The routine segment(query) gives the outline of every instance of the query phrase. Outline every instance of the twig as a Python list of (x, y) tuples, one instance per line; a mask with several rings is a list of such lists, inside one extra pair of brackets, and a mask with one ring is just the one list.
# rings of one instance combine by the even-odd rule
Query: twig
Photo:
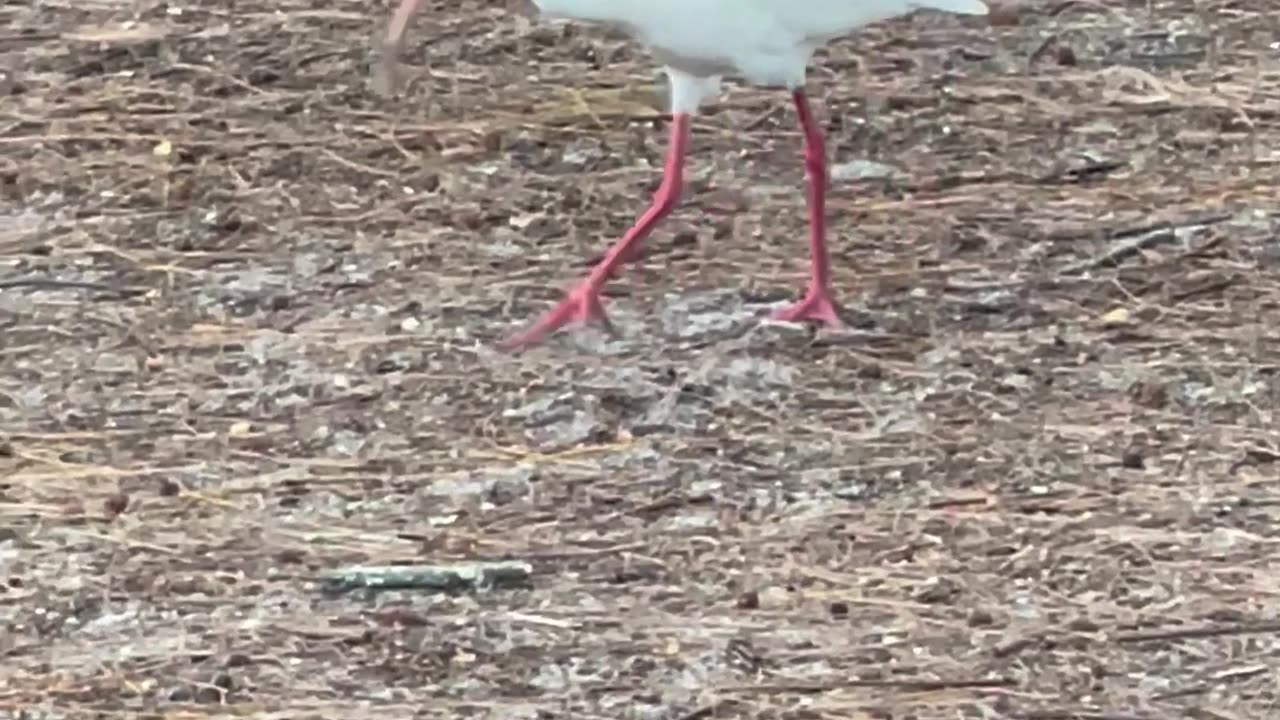
[(184, 552), (174, 548), (124, 537), (100, 534), (64, 528), (63, 533), (68, 536), (87, 540), (105, 542), (136, 549), (143, 549), (171, 556), (181, 556)]
[(954, 689), (1008, 688), (1017, 686), (1017, 681), (1011, 678), (963, 678), (955, 680), (856, 680), (808, 683), (801, 682), (787, 683), (768, 683), (721, 687), (716, 689), (725, 692), (778, 693), (819, 693), (848, 688), (878, 688), (923, 692)]
[(705, 705), (694, 710), (680, 717), (680, 720), (703, 720), (712, 717), (715, 712), (716, 706), (712, 705)]
[(1136, 237), (1126, 239), (1116, 244), (1105, 253), (1100, 256), (1083, 260), (1067, 266), (1062, 273), (1072, 275), (1102, 267), (1113, 267), (1118, 266), (1120, 262), (1133, 256), (1144, 250), (1159, 244), (1175, 241), (1179, 236), (1176, 230), (1168, 228), (1161, 228)]
[(44, 278), (18, 278), (7, 280), (0, 280), (0, 290), (23, 288), (52, 289), (79, 289), (115, 293), (124, 297), (141, 294), (146, 291), (138, 289), (115, 288), (105, 284), (81, 281), (67, 281)]
[(1155, 227), (1135, 235), (1128, 233), (1114, 233), (1112, 237), (1122, 240), (1102, 255), (1073, 263), (1062, 270), (1061, 274), (1072, 275), (1102, 267), (1113, 267), (1144, 250), (1159, 244), (1175, 241), (1194, 231), (1227, 221), (1232, 216), (1223, 214), (1198, 219), (1183, 223), (1171, 223)]
[(1280, 633), (1280, 621), (1273, 621), (1251, 624), (1241, 624), (1172, 630), (1120, 634), (1115, 637), (1115, 641), (1121, 643), (1136, 643), (1165, 640), (1194, 639), (1251, 634), (1265, 634)]
[(448, 565), (362, 566), (348, 568), (323, 575), (322, 580), (327, 590), (339, 592), (356, 589), (422, 589), (451, 592), (469, 590), (529, 588), (532, 568), (528, 563), (517, 561), (498, 561)]
[(1267, 664), (1256, 664), (1247, 666), (1231, 667), (1215, 673), (1206, 682), (1200, 682), (1190, 686), (1168, 692), (1153, 695), (1151, 699), (1158, 701), (1203, 694), (1209, 692), (1227, 682), (1255, 677), (1268, 673), (1271, 669)]
[(1095, 710), (1035, 710), (1016, 716), (1020, 720), (1152, 720), (1152, 715), (1134, 715), (1127, 712), (1106, 712)]

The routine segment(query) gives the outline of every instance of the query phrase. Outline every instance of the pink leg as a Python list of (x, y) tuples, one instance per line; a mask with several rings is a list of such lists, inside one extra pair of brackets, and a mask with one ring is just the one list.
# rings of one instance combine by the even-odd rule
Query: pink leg
[(833, 327), (842, 327), (844, 323), (840, 316), (840, 309), (832, 297), (830, 290), (830, 265), (825, 235), (825, 201), (827, 174), (823, 134), (814, 121), (807, 98), (802, 89), (794, 92), (793, 99), (804, 135), (806, 173), (808, 184), (808, 204), (810, 219), (811, 276), (804, 299), (773, 312), (774, 319), (789, 321), (817, 321)]
[(503, 346), (509, 349), (521, 348), (536, 343), (545, 335), (571, 323), (597, 321), (609, 325), (599, 297), (600, 290), (618, 267), (636, 256), (641, 242), (678, 204), (682, 188), (682, 174), (689, 137), (690, 117), (686, 114), (674, 114), (672, 122), (663, 178), (651, 204), (627, 233), (606, 252), (603, 258), (582, 281), (577, 284), (556, 307), (544, 315), (529, 329), (506, 341)]
[(388, 26), (387, 34), (383, 37), (383, 41), (386, 47), (398, 50), (401, 41), (410, 19), (416, 13), (419, 0), (402, 0), (395, 12)]

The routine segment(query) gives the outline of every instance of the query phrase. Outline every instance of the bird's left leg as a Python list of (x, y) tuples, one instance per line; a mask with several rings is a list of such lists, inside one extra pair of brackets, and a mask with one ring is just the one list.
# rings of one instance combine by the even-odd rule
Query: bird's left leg
[(649, 206), (625, 235), (607, 250), (602, 260), (551, 310), (545, 314), (530, 328), (505, 342), (504, 346), (509, 349), (516, 349), (532, 345), (548, 334), (571, 323), (600, 322), (607, 326), (608, 322), (600, 298), (601, 289), (618, 268), (635, 257), (639, 244), (678, 204), (682, 190), (684, 165), (690, 134), (690, 113), (677, 112), (673, 115), (662, 182)]
[(773, 318), (786, 321), (817, 321), (833, 327), (844, 326), (840, 307), (832, 297), (830, 286), (830, 263), (826, 240), (825, 198), (828, 180), (823, 133), (813, 118), (807, 97), (802, 88), (793, 91), (793, 100), (804, 135), (805, 162), (808, 190), (809, 230), (811, 261), (811, 273), (806, 293), (800, 301), (775, 311)]
[(599, 297), (604, 284), (622, 265), (638, 258), (640, 245), (653, 229), (677, 207), (682, 192), (684, 168), (689, 144), (692, 118), (704, 100), (719, 91), (721, 76), (696, 76), (669, 66), (665, 69), (670, 81), (672, 118), (662, 181), (649, 206), (622, 238), (612, 245), (587, 276), (571, 289), (563, 300), (534, 323), (532, 327), (505, 342), (505, 348), (514, 349), (534, 344), (546, 335), (571, 323), (593, 321), (608, 323)]

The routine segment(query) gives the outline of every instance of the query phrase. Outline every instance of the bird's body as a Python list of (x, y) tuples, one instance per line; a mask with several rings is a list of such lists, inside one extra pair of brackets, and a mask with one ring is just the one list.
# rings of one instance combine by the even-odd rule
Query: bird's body
[(625, 31), (650, 49), (654, 56), (665, 65), (692, 76), (703, 77), (737, 74), (756, 85), (795, 87), (802, 83), (811, 56), (819, 46), (856, 28), (919, 9), (933, 9), (959, 13), (983, 14), (987, 7), (978, 0), (531, 0), (544, 17), (610, 25)]
[[(639, 40), (664, 65), (670, 81), (672, 124), (663, 182), (650, 206), (626, 235), (612, 246), (592, 272), (555, 308), (510, 344), (525, 345), (574, 320), (605, 320), (598, 291), (617, 267), (634, 258), (644, 237), (679, 203), (684, 161), (689, 138), (689, 119), (706, 99), (719, 92), (722, 75), (739, 75), (752, 84), (784, 87), (791, 93), (805, 137), (805, 163), (809, 184), (810, 238), (812, 273), (804, 299), (774, 314), (778, 319), (811, 320), (840, 326), (838, 307), (830, 294), (824, 207), (827, 178), (823, 137), (811, 114), (803, 88), (807, 66), (818, 47), (857, 28), (923, 8), (962, 14), (983, 15), (988, 7), (980, 0), (507, 0), (537, 10), (543, 17), (615, 26)], [(395, 48), (420, 0), (402, 0), (387, 32), (387, 45)]]

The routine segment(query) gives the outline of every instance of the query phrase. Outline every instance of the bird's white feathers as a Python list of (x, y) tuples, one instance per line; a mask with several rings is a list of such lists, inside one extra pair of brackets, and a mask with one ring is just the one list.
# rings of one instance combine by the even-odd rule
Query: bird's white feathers
[[(648, 46), (657, 58), (669, 67), (672, 82), (673, 112), (692, 112), (718, 85), (721, 74), (737, 73), (754, 83), (794, 88), (803, 84), (807, 64), (817, 46), (859, 27), (924, 8), (960, 14), (986, 15), (987, 7), (981, 0), (532, 0), (545, 17), (615, 25)], [(695, 77), (708, 81), (686, 88)]]
[(914, 6), (920, 8), (938, 10), (957, 14), (984, 15), (988, 14), (988, 6), (980, 0), (919, 0)]

